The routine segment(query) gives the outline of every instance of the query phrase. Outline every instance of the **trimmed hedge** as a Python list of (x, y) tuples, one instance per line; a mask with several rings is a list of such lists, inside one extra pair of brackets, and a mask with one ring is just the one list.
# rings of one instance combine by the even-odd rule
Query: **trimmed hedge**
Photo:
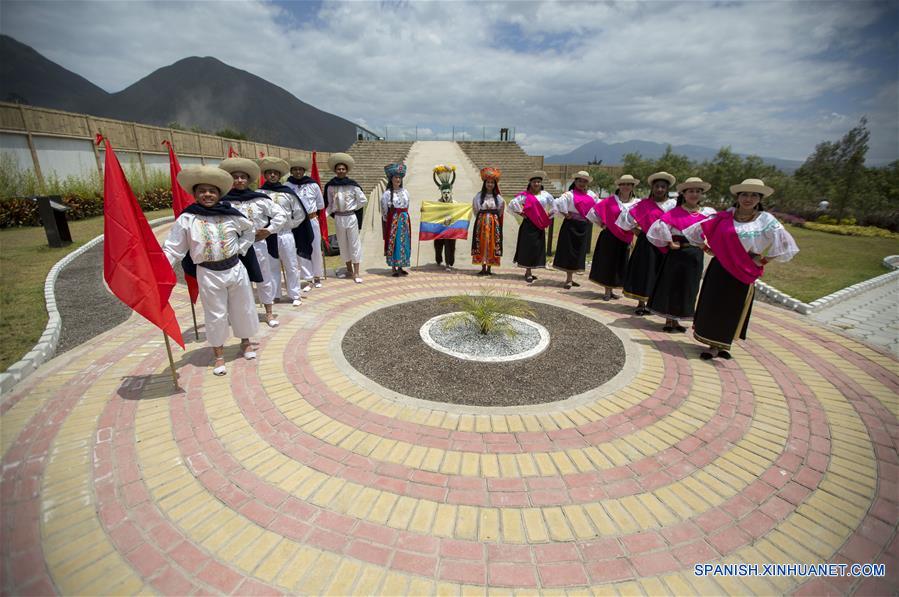
[(895, 233), (883, 228), (868, 226), (862, 226), (843, 224), (824, 224), (817, 222), (807, 222), (801, 226), (807, 229), (847, 236), (899, 239), (899, 233)]
[[(23, 198), (0, 199), (0, 228), (41, 225), (36, 202)], [(67, 221), (73, 221), (103, 215), (103, 202), (101, 194), (97, 193), (91, 196), (83, 196), (72, 194), (62, 195), (62, 201), (71, 209), (66, 213)], [(157, 188), (135, 195), (143, 212), (170, 208), (172, 204), (172, 198), (170, 189)]]

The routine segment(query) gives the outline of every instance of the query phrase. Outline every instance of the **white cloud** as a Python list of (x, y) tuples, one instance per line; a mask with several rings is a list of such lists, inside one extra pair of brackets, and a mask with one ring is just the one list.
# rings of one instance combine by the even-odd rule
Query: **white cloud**
[[(879, 75), (856, 61), (869, 42), (858, 33), (882, 15), (885, 5), (835, 2), (638, 3), (534, 2), (480, 3), (457, 2), (323, 3), (317, 15), (298, 15), (270, 2), (52, 2), (36, 1), (0, 3), (0, 29), (110, 91), (118, 91), (160, 67), (190, 55), (211, 56), (270, 80), (312, 105), (379, 130), (386, 125), (448, 129), (452, 126), (514, 126), (523, 147), (533, 153), (558, 154), (598, 137), (612, 143), (633, 138), (713, 146), (731, 145), (735, 150), (802, 160), (823, 139), (838, 137), (867, 111), (873, 132), (871, 150), (899, 157), (887, 134), (896, 131), (896, 79), (884, 82), (865, 105), (839, 105), (844, 122), (821, 116), (835, 111), (826, 101), (871, 83)], [(320, 5), (291, 4), (297, 12)]]

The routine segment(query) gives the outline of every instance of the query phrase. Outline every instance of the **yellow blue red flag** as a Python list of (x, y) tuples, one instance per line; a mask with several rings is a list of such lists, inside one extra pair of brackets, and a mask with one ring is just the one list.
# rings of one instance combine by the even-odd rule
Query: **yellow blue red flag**
[(467, 239), (469, 224), (472, 213), (472, 205), (465, 203), (425, 201), (422, 203), (419, 240), (428, 241), (438, 239)]

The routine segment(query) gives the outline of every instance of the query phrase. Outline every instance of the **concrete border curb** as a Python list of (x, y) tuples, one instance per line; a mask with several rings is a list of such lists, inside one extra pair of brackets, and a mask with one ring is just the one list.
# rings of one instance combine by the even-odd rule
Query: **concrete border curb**
[[(816, 312), (839, 303), (867, 291), (899, 279), (899, 271), (892, 271), (845, 288), (809, 303), (802, 302), (759, 280), (755, 282), (756, 290), (774, 302), (805, 315)], [(883, 262), (885, 266), (893, 270), (899, 270), (899, 255), (893, 255), (884, 257)]]
[[(59, 260), (51, 269), (47, 276), (44, 286), (45, 307), (48, 313), (48, 322), (36, 345), (18, 361), (13, 364), (4, 372), (0, 374), (0, 394), (6, 395), (21, 381), (25, 379), (41, 365), (51, 359), (55, 354), (61, 333), (62, 321), (56, 306), (55, 287), (56, 280), (65, 267), (75, 259), (101, 242), (105, 236), (101, 234)], [(167, 216), (150, 221), (151, 228), (174, 220), (174, 216)]]

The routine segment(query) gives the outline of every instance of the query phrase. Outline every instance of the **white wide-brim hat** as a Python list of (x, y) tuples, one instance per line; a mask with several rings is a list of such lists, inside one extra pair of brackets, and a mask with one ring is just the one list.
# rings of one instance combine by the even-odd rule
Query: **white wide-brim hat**
[(257, 181), (260, 175), (260, 167), (253, 161), (247, 158), (233, 157), (224, 160), (219, 164), (219, 168), (231, 174), (238, 172), (242, 172), (248, 175), (250, 181)]
[(744, 192), (757, 193), (761, 194), (763, 198), (767, 197), (774, 193), (774, 189), (764, 184), (764, 182), (760, 179), (745, 179), (742, 183), (730, 186), (730, 192), (734, 195)]
[(289, 160), (289, 164), (290, 168), (296, 168), (294, 167), (302, 168), (308, 172), (311, 168), (311, 157), (296, 157)]
[(666, 180), (670, 186), (675, 185), (676, 179), (672, 174), (662, 171), (651, 174), (647, 179), (647, 184), (651, 185), (657, 180)]
[(616, 185), (627, 184), (632, 184), (636, 187), (640, 181), (629, 174), (625, 174), (618, 178), (615, 182)]
[(355, 164), (354, 159), (349, 154), (343, 153), (332, 153), (328, 159), (328, 164), (331, 171), (335, 171), (337, 165), (342, 164), (346, 165), (348, 171), (351, 171)]
[(538, 178), (542, 180), (546, 180), (547, 176), (546, 172), (542, 170), (536, 170), (531, 172), (528, 176), (528, 181)]
[(587, 172), (582, 170), (577, 172), (573, 175), (573, 179), (576, 179), (581, 178), (586, 180), (591, 183), (593, 179), (591, 175)]
[(183, 168), (180, 172), (177, 177), (178, 184), (184, 189), (194, 195), (194, 187), (199, 184), (208, 184), (214, 186), (219, 189), (221, 196), (227, 194), (233, 186), (233, 178), (227, 171), (215, 166), (192, 166)]
[(682, 183), (678, 184), (676, 188), (678, 192), (682, 192), (687, 189), (697, 188), (705, 192), (711, 188), (711, 184), (702, 180), (700, 177), (689, 177)]
[(280, 173), (282, 176), (288, 174), (290, 170), (290, 166), (287, 161), (277, 157), (270, 156), (266, 156), (259, 161), (259, 167), (262, 173), (264, 173), (269, 170), (274, 170)]

